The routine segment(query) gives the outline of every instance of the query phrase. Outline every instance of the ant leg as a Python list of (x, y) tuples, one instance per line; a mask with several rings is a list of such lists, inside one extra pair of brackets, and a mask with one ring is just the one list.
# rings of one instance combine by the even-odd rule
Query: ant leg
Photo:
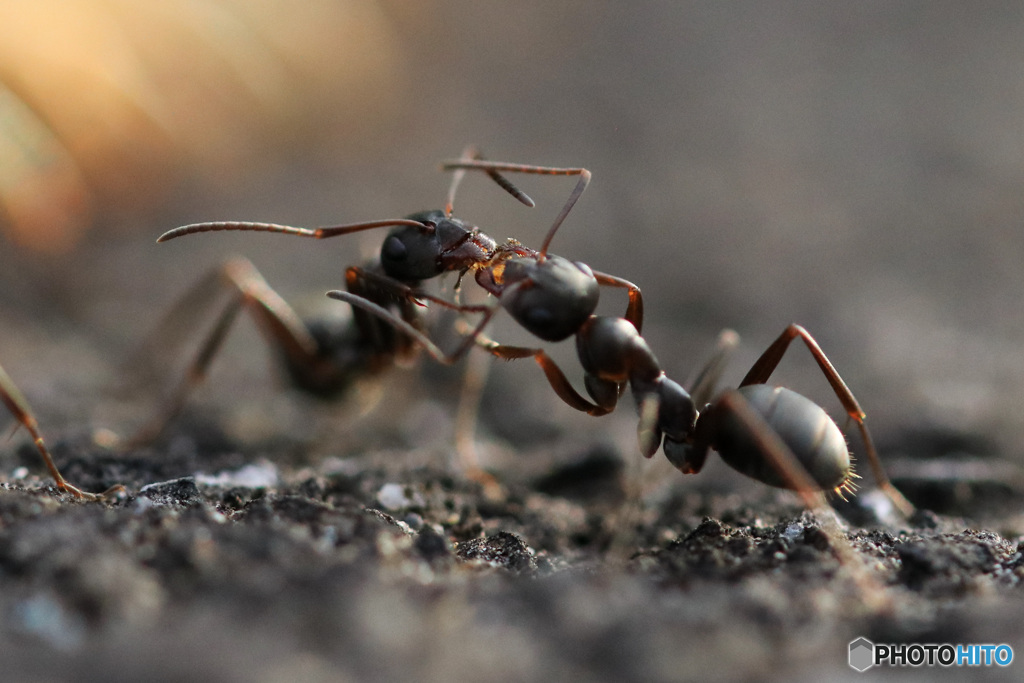
[(217, 300), (216, 294), (222, 287), (223, 275), (221, 266), (209, 271), (172, 305), (156, 325), (136, 347), (123, 367), (122, 377), (129, 378), (126, 388), (130, 391), (159, 380), (159, 372), (154, 360), (173, 355), (185, 343), (197, 320), (201, 318)]
[(46, 446), (38, 428), (38, 424), (27, 402), (5, 370), (0, 366), (0, 399), (20, 424), (28, 431), (34, 442), (35, 446), (58, 489), (70, 493), (77, 498), (89, 501), (98, 501), (112, 499), (126, 491), (124, 485), (116, 485), (99, 494), (85, 492), (69, 483), (62, 476)]
[(575, 409), (596, 416), (603, 416), (613, 411), (614, 405), (610, 408), (592, 403), (578, 393), (568, 380), (564, 373), (543, 349), (503, 345), (478, 332), (476, 336), (476, 344), (496, 357), (505, 360), (512, 360), (532, 357), (541, 368), (553, 390), (566, 404)]
[(349, 291), (332, 290), (326, 293), (329, 298), (343, 301), (384, 321), (400, 332), (413, 340), (438, 362), (444, 365), (450, 365), (456, 362), (473, 346), (477, 337), (493, 316), (501, 307), (497, 305), (493, 306), (480, 305), (476, 306), (466, 305), (460, 306), (436, 297), (416, 293), (415, 298), (422, 297), (461, 312), (475, 313), (480, 312), (485, 314), (478, 325), (452, 353), (446, 353), (431, 340), (424, 332), (390, 310), (364, 297)]
[(488, 172), (508, 172), (551, 175), (580, 176), (579, 180), (548, 232), (542, 244), (540, 251), (540, 260), (544, 259), (549, 245), (558, 229), (590, 182), (591, 174), (586, 168), (562, 168), (480, 160), (471, 160), (461, 159), (442, 163), (442, 170), (476, 169)]
[(382, 294), (390, 298), (404, 300), (422, 306), (422, 301), (429, 301), (450, 309), (462, 312), (481, 312), (485, 309), (489, 310), (491, 306), (467, 306), (435, 296), (386, 275), (357, 266), (351, 266), (346, 271), (346, 282), (351, 292), (372, 300), (379, 299), (378, 295)]
[(457, 409), (455, 423), (455, 441), (459, 467), (467, 478), (480, 484), (486, 497), (495, 500), (501, 500), (505, 494), (502, 486), (493, 475), (481, 468), (475, 433), (481, 399), (491, 365), (490, 359), (483, 353), (474, 353), (470, 351), (467, 358), (467, 363)]
[(806, 345), (851, 419), (855, 421), (865, 446), (867, 456), (878, 486), (890, 499), (895, 506), (907, 517), (914, 512), (914, 507), (893, 485), (884, 470), (865, 422), (866, 415), (848, 387), (813, 337), (801, 326), (791, 323), (753, 365), (740, 384), (740, 387), (755, 384), (764, 384), (778, 365), (792, 341), (799, 337)]
[[(525, 205), (531, 208), (535, 207), (534, 201), (506, 178), (495, 170), (488, 169), (484, 170), (490, 178), (496, 182), (499, 186)], [(454, 199), (457, 189), (465, 175), (466, 168), (455, 168), (445, 204), (445, 216), (451, 218), (453, 214)], [(476, 146), (470, 145), (465, 148), (459, 161), (462, 162), (484, 160)]]
[[(475, 339), (499, 308), (499, 304), (474, 306), (455, 303), (423, 292), (383, 274), (357, 267), (350, 267), (346, 272), (348, 291), (328, 292), (329, 297), (346, 302), (353, 306), (356, 319), (365, 319), (361, 326), (365, 335), (383, 335), (383, 324), (397, 331), (399, 337), (407, 341), (410, 353), (419, 344), (435, 359), (443, 364), (452, 364), (472, 348)], [(462, 469), (468, 478), (481, 484), (487, 496), (496, 497), (500, 496), (500, 486), (494, 478), (479, 468), (473, 436), (477, 408), (489, 365), (482, 365), (471, 356), (460, 400), (455, 429), (456, 447)], [(462, 313), (485, 313), (484, 317), (473, 331), (469, 332), (460, 347), (450, 354), (446, 354), (429, 338), (418, 324), (420, 320), (415, 314), (415, 307), (423, 305), (422, 301), (428, 301)], [(402, 308), (397, 314), (376, 302), (389, 300), (397, 301)], [(461, 317), (458, 323), (466, 323)]]
[[(393, 328), (415, 341), (438, 362), (444, 365), (451, 365), (460, 359), (477, 342), (490, 320), (501, 308), (501, 300), (495, 299), (492, 304), (470, 305), (457, 304), (415, 289), (387, 276), (370, 272), (357, 267), (350, 267), (346, 273), (346, 279), (350, 284), (357, 281), (371, 281), (381, 286), (377, 293), (385, 291), (392, 297), (409, 303), (422, 305), (419, 301), (429, 301), (460, 313), (482, 313), (483, 317), (472, 331), (467, 334), (461, 344), (452, 353), (446, 353), (431, 340), (419, 326), (412, 324), (419, 318), (411, 318), (404, 313), (400, 316), (359, 292), (334, 290), (327, 292), (328, 297), (348, 303), (354, 307), (388, 323)], [(527, 280), (508, 285), (502, 292), (505, 296), (527, 285)]]
[(716, 386), (731, 354), (739, 344), (739, 335), (731, 329), (724, 329), (719, 335), (714, 353), (697, 373), (695, 377), (690, 383), (690, 393), (695, 405), (701, 409), (712, 400)]
[[(376, 273), (357, 266), (351, 266), (345, 270), (346, 289), (352, 294), (361, 298), (381, 302), (393, 302), (399, 309), (400, 317), (422, 332), (422, 327), (417, 309), (420, 305), (414, 295), (415, 291), (410, 287), (385, 275)], [(353, 308), (353, 319), (361, 337), (372, 348), (393, 353), (396, 359), (410, 359), (415, 353), (416, 347), (414, 341), (406, 335), (396, 334), (395, 326), (389, 326), (379, 318), (359, 308)]]
[(641, 453), (645, 458), (652, 458), (657, 451), (662, 445), (664, 435), (659, 426), (660, 401), (656, 394), (649, 394), (640, 401), (637, 430), (638, 442)]
[[(159, 436), (168, 423), (180, 412), (188, 396), (205, 378), (210, 364), (221, 347), (237, 316), (243, 310), (248, 310), (271, 345), (281, 352), (290, 366), (314, 383), (318, 377), (331, 370), (324, 366), (324, 358), (319, 355), (317, 343), (297, 314), (266, 282), (250, 261), (243, 258), (235, 258), (225, 263), (213, 272), (214, 278), (207, 278), (200, 284), (207, 285), (216, 284), (234, 289), (236, 294), (223, 310), (186, 369), (185, 375), (157, 415), (128, 441), (128, 445), (137, 445), (151, 441)], [(173, 321), (182, 309), (179, 303), (164, 322)], [(197, 292), (193, 291), (186, 295), (186, 300), (193, 298)]]
[(828, 507), (823, 494), (810, 475), (778, 435), (758, 412), (753, 409), (742, 395), (734, 390), (727, 392), (720, 397), (716, 409), (734, 416), (753, 437), (758, 450), (781, 476), (787, 488), (797, 492), (808, 507), (815, 509)]
[(642, 294), (640, 288), (631, 282), (621, 278), (596, 271), (593, 271), (595, 278), (600, 285), (617, 287), (628, 289), (628, 303), (626, 312), (623, 317), (630, 322), (636, 328), (638, 333), (642, 333), (643, 315), (644, 311)]
[[(348, 292), (362, 300), (376, 303), (381, 309), (386, 302), (393, 302), (400, 307), (397, 315), (382, 315), (377, 310), (356, 304), (354, 312), (356, 321), (364, 335), (376, 343), (376, 349), (394, 345), (396, 355), (403, 356), (411, 355), (415, 349), (414, 337), (407, 335), (399, 335), (400, 340), (386, 342), (382, 322), (401, 332), (404, 327), (394, 324), (394, 319), (400, 319), (420, 332), (420, 336), (426, 336), (418, 311), (426, 301), (462, 313), (486, 313), (488, 322), (498, 304), (471, 306), (463, 305), (429, 294), (381, 273), (355, 266), (346, 269), (346, 283)], [(454, 353), (450, 361), (440, 361), (446, 364), (456, 361), (472, 344), (467, 340), (464, 350)], [(335, 296), (343, 301), (349, 299)], [(430, 346), (425, 346), (430, 354)]]

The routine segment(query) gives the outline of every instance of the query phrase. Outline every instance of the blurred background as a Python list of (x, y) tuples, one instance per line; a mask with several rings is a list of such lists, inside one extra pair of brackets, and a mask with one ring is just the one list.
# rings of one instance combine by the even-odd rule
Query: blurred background
[[(724, 380), (733, 384), (789, 322), (809, 328), (858, 396), (883, 447), (894, 448), (920, 430), (979, 435), (1015, 458), (1021, 456), (1023, 365), (1024, 203), (1024, 7), (1016, 3), (784, 3), (544, 2), (490, 3), (191, 0), (141, 3), (124, 0), (10, 0), (0, 10), (0, 360), (36, 407), (45, 432), (58, 435), (100, 423), (126, 433), (140, 416), (114, 410), (108, 388), (118, 381), (119, 363), (190, 284), (231, 254), (245, 254), (288, 301), (315, 300), (342, 283), (343, 268), (373, 254), (383, 235), (370, 233), (323, 242), (241, 233), (195, 236), (156, 246), (157, 235), (184, 222), (237, 219), (315, 226), (394, 217), (442, 206), (449, 180), (437, 166), (474, 142), (492, 159), (591, 169), (595, 178), (552, 244), (552, 251), (638, 283), (646, 296), (646, 336), (670, 375), (683, 381), (709, 352), (720, 329), (731, 326), (744, 338)], [(632, 456), (635, 416), (629, 406), (599, 421), (562, 406), (532, 363), (493, 369), (484, 400), (483, 437), (524, 451), (564, 438), (572, 451), (611, 439)], [(244, 430), (306, 429), (306, 404), (277, 390), (259, 337), (243, 322), (195, 400)], [(516, 178), (538, 203), (528, 211), (481, 177), (468, 177), (457, 198), (456, 214), (499, 240), (513, 236), (536, 247), (574, 184), (569, 178)], [(446, 442), (461, 372), (427, 367), (422, 371), (421, 394), (452, 393), (408, 412), (405, 439)], [(804, 349), (795, 349), (778, 370), (778, 379), (837, 411), (838, 406)], [(347, 428), (372, 432), (397, 414), (362, 423), (352, 403), (335, 409)], [(509, 343), (534, 343), (500, 320), (493, 336)], [(612, 289), (603, 297), (602, 312), (621, 314), (626, 298)], [(571, 343), (553, 352), (569, 373), (578, 376)]]

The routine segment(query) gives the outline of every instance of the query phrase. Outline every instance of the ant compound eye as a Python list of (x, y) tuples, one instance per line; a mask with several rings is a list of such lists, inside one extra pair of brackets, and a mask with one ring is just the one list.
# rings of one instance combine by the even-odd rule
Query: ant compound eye
[(381, 255), (382, 260), (395, 262), (404, 261), (408, 255), (408, 251), (404, 243), (395, 235), (389, 235), (386, 239), (382, 246)]
[(412, 283), (438, 276), (442, 271), (438, 263), (440, 247), (435, 233), (426, 234), (418, 227), (402, 227), (389, 234), (382, 245), (380, 255), (381, 265), (388, 276), (403, 282)]

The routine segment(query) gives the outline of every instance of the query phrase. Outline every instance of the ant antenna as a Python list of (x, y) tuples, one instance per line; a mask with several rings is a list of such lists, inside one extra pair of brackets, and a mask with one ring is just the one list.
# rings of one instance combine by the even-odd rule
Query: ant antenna
[(211, 222), (186, 225), (166, 232), (157, 239), (158, 244), (179, 237), (196, 233), (220, 231), (261, 231), (309, 237), (319, 239), (349, 234), (365, 230), (393, 226), (407, 226), (420, 228), (426, 235), (434, 232), (434, 226), (418, 221), (407, 219), (388, 219), (375, 221), (311, 229), (269, 223), (247, 222)]
[(548, 247), (558, 229), (590, 182), (591, 174), (586, 168), (563, 168), (536, 166), (502, 162), (495, 162), (474, 158), (466, 158), (465, 151), (462, 159), (442, 163), (442, 170), (459, 171), (469, 169), (482, 170), (490, 176), (504, 189), (530, 208), (535, 205), (532, 199), (499, 174), (500, 171), (546, 175), (579, 175), (580, 179), (546, 235), (538, 257), (538, 263), (545, 260)]
[(483, 164), (488, 164), (475, 146), (469, 145), (463, 151), (458, 162), (447, 162), (442, 164), (442, 170), (455, 170), (448, 194), (445, 207), (445, 214), (447, 218), (451, 218), (453, 214), (453, 207), (455, 194), (458, 187), (465, 175), (465, 171), (469, 168), (480, 168), (503, 189), (529, 208), (535, 208), (535, 201), (496, 170), (485, 166), (476, 165), (472, 162), (479, 162)]
[(589, 183), (591, 178), (591, 173), (585, 169), (551, 169), (550, 173), (579, 173), (580, 178), (577, 184), (560, 213), (556, 218), (546, 237), (541, 247), (539, 260), (543, 260), (546, 256), (547, 250), (556, 232), (571, 210)]

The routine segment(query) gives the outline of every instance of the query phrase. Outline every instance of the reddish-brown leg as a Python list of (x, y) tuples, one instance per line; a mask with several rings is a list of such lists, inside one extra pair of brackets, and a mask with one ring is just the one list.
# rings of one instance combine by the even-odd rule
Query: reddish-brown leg
[(592, 403), (576, 391), (560, 368), (547, 354), (543, 349), (503, 345), (488, 338), (481, 333), (476, 333), (476, 342), (479, 346), (498, 358), (505, 360), (512, 360), (532, 357), (541, 368), (554, 391), (566, 404), (575, 409), (596, 416), (604, 416), (613, 410)]
[(440, 298), (416, 292), (414, 298), (427, 300), (464, 313), (484, 313), (483, 317), (472, 333), (466, 336), (459, 346), (452, 353), (446, 353), (431, 340), (424, 332), (393, 312), (368, 299), (348, 291), (333, 290), (326, 293), (328, 297), (348, 303), (354, 307), (384, 321), (391, 326), (414, 341), (439, 363), (446, 365), (451, 365), (460, 359), (475, 343), (475, 337), (480, 333), (500, 307), (496, 305), (458, 305)]
[(806, 506), (814, 511), (823, 531), (828, 537), (832, 548), (842, 564), (853, 573), (852, 577), (865, 601), (870, 604), (872, 611), (885, 610), (890, 606), (880, 582), (855, 552), (823, 494), (790, 450), (759, 413), (736, 391), (729, 391), (719, 398), (718, 407), (737, 417), (742, 425), (754, 436), (762, 455), (769, 460), (786, 481), (789, 487), (800, 496)]
[(36, 420), (27, 402), (5, 370), (0, 366), (0, 399), (16, 419), (29, 433), (33, 439), (36, 448), (59, 490), (67, 492), (82, 500), (97, 501), (114, 499), (118, 495), (125, 492), (125, 487), (121, 485), (116, 485), (99, 494), (85, 492), (65, 480), (53, 460), (45, 444)]

